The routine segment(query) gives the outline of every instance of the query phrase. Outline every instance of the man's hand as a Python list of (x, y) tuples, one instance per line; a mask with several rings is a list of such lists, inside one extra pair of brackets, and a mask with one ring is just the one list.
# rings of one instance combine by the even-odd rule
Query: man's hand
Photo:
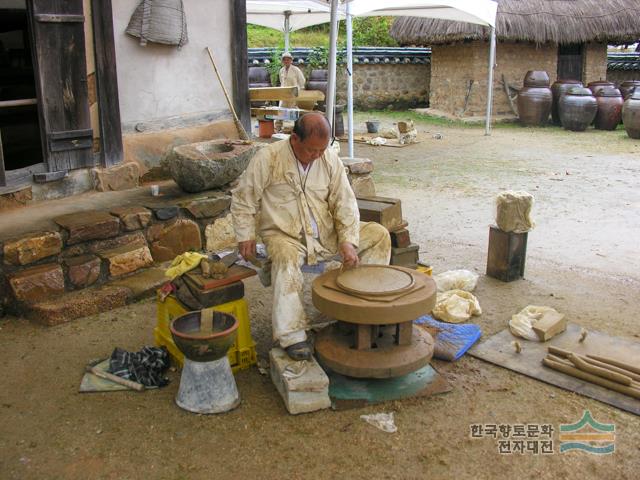
[(239, 242), (238, 247), (240, 255), (246, 260), (252, 257), (256, 256), (256, 240), (249, 240), (247, 241)]
[(342, 242), (339, 246), (339, 252), (342, 258), (344, 267), (350, 268), (358, 266), (359, 262), (359, 258), (357, 254), (357, 251), (353, 244), (346, 242)]

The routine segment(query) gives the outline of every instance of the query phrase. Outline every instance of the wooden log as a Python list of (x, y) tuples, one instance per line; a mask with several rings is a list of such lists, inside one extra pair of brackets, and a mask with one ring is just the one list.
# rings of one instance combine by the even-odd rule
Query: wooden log
[(610, 358), (593, 355), (587, 355), (587, 357), (595, 360), (624, 369), (637, 374), (640, 374), (640, 368)]
[(298, 96), (298, 87), (258, 87), (258, 88), (249, 88), (250, 101), (270, 101), (291, 100), (295, 100)]
[(572, 354), (568, 356), (569, 361), (576, 367), (583, 371), (593, 374), (606, 379), (611, 380), (624, 385), (630, 386), (632, 382), (631, 378), (625, 375), (620, 374), (607, 369), (591, 365), (575, 354)]
[[(637, 374), (619, 367), (614, 366), (594, 359), (587, 356), (580, 355), (580, 358), (590, 364), (598, 367), (605, 368), (629, 377), (636, 382), (640, 382), (640, 374)], [(560, 357), (566, 357), (573, 352), (556, 347), (550, 345), (547, 351)]]
[(576, 378), (590, 382), (617, 392), (621, 393), (640, 399), (640, 389), (623, 385), (583, 371), (552, 360), (546, 357), (543, 361), (544, 365), (550, 368)]
[(505, 282), (509, 282), (520, 278), (524, 276), (528, 232), (523, 233), (505, 232), (495, 226), (491, 226), (490, 229), (488, 253), (486, 275), (498, 279)]

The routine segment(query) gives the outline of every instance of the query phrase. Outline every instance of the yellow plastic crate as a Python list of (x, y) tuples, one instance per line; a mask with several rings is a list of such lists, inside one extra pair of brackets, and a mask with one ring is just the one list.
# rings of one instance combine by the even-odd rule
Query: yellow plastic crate
[[(247, 301), (244, 298), (212, 307), (210, 309), (234, 315), (239, 321), (236, 340), (227, 355), (231, 366), (234, 373), (240, 370), (248, 368), (257, 362), (255, 343), (251, 336)], [(190, 311), (174, 296), (168, 296), (163, 303), (158, 297), (157, 306), (157, 324), (154, 330), (154, 338), (157, 346), (165, 346), (174, 362), (182, 368), (184, 356), (174, 343), (169, 329), (170, 321)]]

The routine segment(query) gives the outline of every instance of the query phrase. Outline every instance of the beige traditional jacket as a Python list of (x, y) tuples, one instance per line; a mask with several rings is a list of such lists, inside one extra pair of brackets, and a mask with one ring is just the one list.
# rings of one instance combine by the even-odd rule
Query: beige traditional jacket
[(337, 253), (339, 243), (349, 242), (358, 248), (359, 238), (359, 213), (354, 193), (350, 186), (342, 163), (335, 152), (328, 149), (308, 167), (305, 178), (299, 172), (298, 165), (289, 140), (282, 140), (261, 149), (253, 157), (233, 192), (231, 209), (237, 242), (256, 239), (255, 216), (260, 211), (259, 233), (264, 238), (272, 235), (283, 234), (304, 243), (307, 248), (307, 263), (311, 265), (317, 263), (317, 254), (309, 210), (318, 224), (319, 245), (333, 254)]
[[(291, 64), (288, 70), (284, 67), (280, 68), (279, 77), (281, 86), (286, 87), (297, 86), (301, 90), (305, 88), (305, 78), (301, 70), (297, 67)], [(294, 108), (298, 105), (295, 100), (281, 100), (279, 106), (285, 108)]]

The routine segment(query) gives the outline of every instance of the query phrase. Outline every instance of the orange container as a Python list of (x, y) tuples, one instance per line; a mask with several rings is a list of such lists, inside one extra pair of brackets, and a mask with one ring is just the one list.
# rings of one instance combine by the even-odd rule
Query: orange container
[(259, 138), (270, 138), (275, 133), (273, 120), (259, 120)]

